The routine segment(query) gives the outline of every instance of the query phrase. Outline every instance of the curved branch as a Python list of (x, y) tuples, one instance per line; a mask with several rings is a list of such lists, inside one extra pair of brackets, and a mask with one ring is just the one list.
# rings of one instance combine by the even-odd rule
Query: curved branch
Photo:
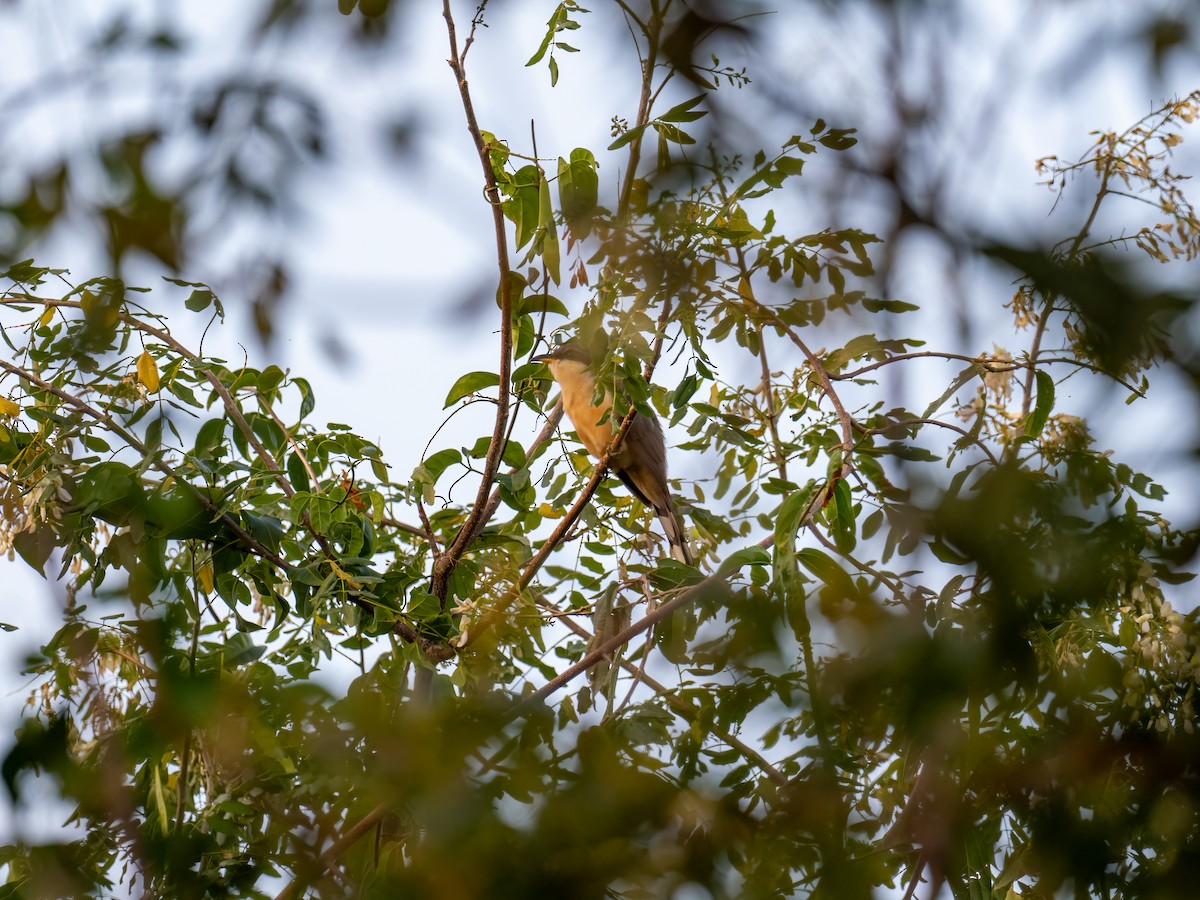
[[(999, 373), (1031, 368), (1032, 362), (992, 357), (973, 357), (962, 354), (937, 351), (924, 351), (894, 355), (863, 366), (855, 370), (829, 375), (833, 381), (842, 381), (852, 379), (890, 364), (907, 360), (927, 358), (953, 360), (977, 364), (987, 372)], [(1120, 385), (1141, 397), (1146, 396), (1144, 391), (1122, 379), (1105, 371), (1098, 366), (1081, 359), (1064, 357), (1045, 357), (1040, 360), (1044, 364), (1064, 364), (1071, 365), (1107, 376)]]
[[(596, 664), (611, 656), (635, 637), (671, 615), (678, 610), (695, 601), (704, 590), (725, 582), (725, 575), (718, 570), (665, 602), (587, 654), (578, 662), (520, 701), (514, 710), (514, 714), (519, 714), (542, 701)], [(756, 546), (765, 549), (771, 546), (774, 541), (773, 535), (760, 541)]]
[[(611, 656), (615, 651), (641, 633), (696, 599), (703, 590), (726, 581), (727, 575), (719, 567), (717, 571), (679, 593), (589, 653), (577, 663), (561, 673), (541, 688), (518, 703), (515, 712), (519, 712), (534, 702), (543, 701), (551, 694), (597, 663)], [(803, 527), (810, 523), (814, 514), (827, 502), (842, 474), (840, 470), (827, 480), (821, 490), (815, 491), (799, 518), (798, 527)], [(752, 546), (764, 549), (770, 548), (775, 542), (775, 535), (769, 535)]]
[(788, 337), (801, 351), (818, 378), (825, 393), (833, 404), (841, 426), (843, 458), (841, 465), (843, 470), (850, 465), (850, 458), (854, 448), (852, 419), (833, 387), (831, 377), (823, 364), (796, 333), (792, 327), (776, 317), (768, 309), (755, 302), (755, 306), (769, 314), (777, 328), (781, 328)]

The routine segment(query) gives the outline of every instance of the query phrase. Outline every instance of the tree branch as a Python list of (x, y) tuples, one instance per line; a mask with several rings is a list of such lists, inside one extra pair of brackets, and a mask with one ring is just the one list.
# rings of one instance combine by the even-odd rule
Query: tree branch
[(500, 195), (492, 170), (488, 150), (477, 122), (462, 59), (459, 53), (456, 29), (449, 0), (443, 0), (443, 16), (446, 22), (450, 53), (448, 63), (455, 76), (469, 132), (474, 142), (483, 173), (485, 186), (484, 192), (492, 211), (499, 280), (500, 328), (499, 390), (495, 421), (475, 502), (453, 541), (434, 561), (430, 591), (440, 599), (444, 608), (450, 576), (469, 544), (485, 512), (489, 495), (503, 454), (509, 409), (513, 349), (512, 340), (512, 289), (505, 222)]

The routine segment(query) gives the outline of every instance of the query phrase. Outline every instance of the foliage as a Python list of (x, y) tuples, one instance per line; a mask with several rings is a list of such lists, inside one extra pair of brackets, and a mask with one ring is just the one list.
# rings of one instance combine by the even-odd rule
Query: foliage
[[(1176, 895), (1199, 874), (1195, 702), (1200, 643), (1195, 613), (1179, 611), (1197, 536), (1162, 518), (1163, 486), (1100, 449), (1061, 389), (1145, 396), (1154, 364), (1190, 365), (1175, 336), (1191, 305), (1113, 251), (1130, 244), (1158, 262), (1195, 256), (1200, 229), (1168, 161), (1200, 96), (1171, 101), (1124, 133), (1102, 134), (1079, 163), (1041, 162), (1056, 191), (1084, 168), (1098, 179), (1094, 205), (1081, 228), (1048, 248), (985, 242), (968, 249), (1016, 275), (1011, 346), (969, 356), (903, 334), (918, 305), (879, 292), (876, 235), (851, 227), (795, 229), (790, 198), (816, 162), (853, 151), (855, 131), (815, 120), (773, 149), (743, 156), (701, 130), (713, 94), (746, 82), (695, 59), (706, 32), (668, 2), (619, 7), (643, 59), (640, 103), (606, 150), (561, 147), (547, 156), (477, 126), (465, 60), (486, 19), (481, 5), (464, 41), (446, 4), (454, 70), (497, 234), (498, 369), (459, 375), (445, 404), (493, 403), (494, 429), (470, 447), (431, 445), (410, 476), (386, 465), (378, 447), (344, 424), (316, 425), (317, 397), (302, 376), (217, 358), (176, 339), (169, 323), (190, 315), (216, 327), (225, 310), (209, 286), (169, 277), (152, 312), (144, 292), (111, 275), (72, 284), (65, 273), (26, 259), (3, 273), (2, 541), (68, 589), (62, 628), (29, 663), (34, 702), (1, 771), (18, 805), (36, 772), (75, 808), (62, 842), (4, 847), (10, 892), (25, 895), (278, 896), (666, 896), (688, 884), (718, 896), (870, 896), (874, 889), (948, 883), (955, 896)], [(538, 355), (554, 330), (578, 336), (596, 351), (600, 384), (619, 387), (614, 440), (636, 413), (659, 415), (712, 474), (678, 483), (698, 569), (666, 559), (647, 514), (573, 444), (552, 441), (560, 413)], [(589, 26), (585, 8), (563, 2), (528, 50), (557, 83), (563, 32)], [(1102, 204), (1147, 195), (1161, 220), (1108, 238), (1092, 235)], [(886, 379), (931, 362), (941, 367), (922, 408), (892, 407)], [(357, 666), (344, 694), (321, 679), (335, 657)], [(667, 105), (676, 72), (701, 92)], [(340, 4), (354, 18), (381, 12), (366, 1)], [(476, 492), (468, 504), (446, 499), (460, 480)], [(598, 167), (623, 173), (611, 196)]]

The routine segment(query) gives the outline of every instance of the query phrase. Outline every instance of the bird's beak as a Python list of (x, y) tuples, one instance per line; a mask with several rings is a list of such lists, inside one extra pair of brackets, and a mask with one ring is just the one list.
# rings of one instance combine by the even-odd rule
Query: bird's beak
[(548, 363), (555, 360), (557, 358), (551, 354), (542, 354), (531, 358), (531, 361), (537, 363)]

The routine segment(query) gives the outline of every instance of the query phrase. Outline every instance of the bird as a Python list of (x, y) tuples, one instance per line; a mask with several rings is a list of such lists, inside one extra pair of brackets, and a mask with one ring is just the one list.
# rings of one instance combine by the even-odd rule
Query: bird
[[(609, 468), (640, 502), (654, 510), (664, 531), (673, 558), (688, 565), (693, 565), (681, 520), (674, 508), (668, 486), (665, 439), (657, 417), (635, 413), (620, 447), (609, 459)], [(596, 387), (591, 354), (577, 341), (567, 341), (546, 353), (533, 357), (533, 361), (545, 363), (561, 390), (563, 406), (584, 446), (597, 459), (602, 458), (613, 438), (615, 424), (620, 420), (609, 416), (614, 398), (607, 392), (599, 403), (593, 401)]]

